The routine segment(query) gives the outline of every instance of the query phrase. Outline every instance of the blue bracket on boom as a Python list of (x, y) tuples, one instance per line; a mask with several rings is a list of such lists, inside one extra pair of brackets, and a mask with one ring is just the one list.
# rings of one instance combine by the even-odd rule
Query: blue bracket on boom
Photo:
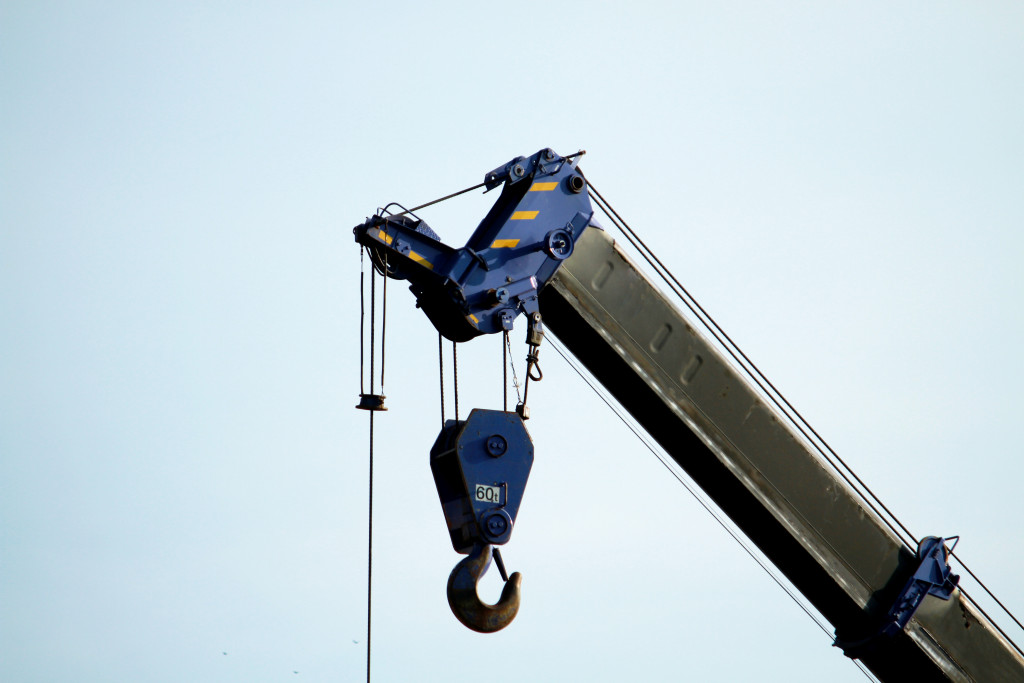
[(528, 316), (530, 334), (538, 345), (541, 334), (538, 293), (573, 250), (575, 243), (589, 225), (594, 213), (586, 190), (586, 181), (576, 168), (576, 161), (544, 149), (529, 157), (518, 157), (485, 175), (484, 185), (488, 191), (502, 185), (501, 195), (462, 249), (455, 249), (442, 243), (436, 232), (409, 212), (389, 215), (384, 209), (354, 228), (355, 241), (368, 249), (375, 265), (391, 278), (409, 280), (417, 302), (444, 338), (460, 343), (480, 335), (511, 330), (516, 317), (522, 312)]
[(918, 566), (915, 572), (907, 581), (875, 633), (867, 638), (856, 640), (846, 640), (837, 636), (833, 645), (841, 648), (846, 656), (855, 659), (871, 652), (886, 638), (891, 638), (901, 633), (928, 594), (948, 601), (959, 582), (959, 576), (953, 573), (947, 559), (953, 550), (945, 548), (945, 539), (929, 535), (920, 541), (917, 551)]

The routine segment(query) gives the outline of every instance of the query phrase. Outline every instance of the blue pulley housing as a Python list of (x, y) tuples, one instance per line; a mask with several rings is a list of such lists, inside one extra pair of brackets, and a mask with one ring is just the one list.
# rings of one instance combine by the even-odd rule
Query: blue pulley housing
[(573, 252), (575, 244), (590, 225), (594, 212), (586, 188), (586, 182), (573, 160), (545, 148), (529, 157), (518, 157), (484, 175), (487, 190), (502, 188), (498, 199), (461, 250), (443, 244), (435, 232), (410, 212), (394, 215), (382, 210), (353, 229), (356, 241), (368, 249), (375, 265), (391, 279), (407, 279), (420, 307), (443, 336), (458, 343), (483, 335), (511, 330), (520, 312), (530, 316), (539, 311), (538, 293)]
[(465, 421), (447, 420), (430, 452), (431, 468), (454, 550), (467, 555), (476, 543), (503, 545), (509, 540), (531, 469), (534, 455), (532, 442), (521, 417), (517, 413), (494, 410), (474, 409)]

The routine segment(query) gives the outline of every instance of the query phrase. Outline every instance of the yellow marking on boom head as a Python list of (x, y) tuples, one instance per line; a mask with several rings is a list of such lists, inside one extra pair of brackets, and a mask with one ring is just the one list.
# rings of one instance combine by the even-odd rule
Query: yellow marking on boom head
[(540, 211), (516, 211), (511, 216), (510, 220), (531, 220), (536, 218)]
[(552, 191), (557, 187), (558, 183), (556, 182), (536, 182), (530, 187), (529, 191)]
[(413, 251), (410, 250), (408, 254), (409, 258), (426, 267), (432, 270), (433, 266), (429, 261), (422, 256)]
[(515, 248), (521, 240), (519, 239), (499, 239), (492, 242), (491, 248)]

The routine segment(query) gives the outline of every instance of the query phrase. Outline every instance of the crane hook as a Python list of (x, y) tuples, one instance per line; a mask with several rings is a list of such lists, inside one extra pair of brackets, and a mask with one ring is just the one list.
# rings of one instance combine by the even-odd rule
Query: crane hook
[(482, 603), (477, 592), (477, 583), (487, 569), (492, 556), (492, 549), (490, 545), (477, 543), (467, 557), (460, 561), (451, 572), (447, 587), (447, 593), (449, 604), (453, 613), (466, 627), (481, 633), (493, 633), (506, 627), (516, 617), (520, 604), (520, 593), (522, 577), (518, 571), (510, 575), (503, 588), (500, 599), (493, 605)]

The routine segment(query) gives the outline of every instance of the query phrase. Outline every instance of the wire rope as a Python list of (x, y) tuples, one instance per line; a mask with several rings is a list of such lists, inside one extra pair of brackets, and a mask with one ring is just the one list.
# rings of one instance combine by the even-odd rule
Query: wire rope
[[(415, 215), (416, 211), (436, 204), (486, 186), (489, 182), (487, 181), (465, 188), (440, 198), (435, 199), (414, 207), (410, 209), (406, 209), (397, 203), (391, 202), (404, 210), (401, 213), (391, 214), (391, 217), (401, 217), (407, 215)], [(567, 160), (587, 154), (585, 150), (581, 150), (575, 153), (566, 156), (562, 158)], [(380, 211), (388, 210), (386, 207)]]
[[(374, 416), (375, 410), (371, 409), (369, 413), (369, 450), (368, 483), (367, 592), (366, 661), (366, 681), (370, 683), (371, 677), (372, 628), (372, 582), (373, 522), (373, 476), (374, 454)], [(370, 393), (375, 394), (375, 378), (374, 371), (376, 318), (375, 313), (375, 293), (376, 271), (371, 268), (370, 286)], [(365, 310), (364, 303), (363, 273), (361, 269), (360, 291), (361, 295), (360, 348), (360, 380), (361, 394), (363, 387), (363, 350)], [(382, 366), (381, 383), (383, 388), (383, 347), (382, 350)]]
[[(916, 537), (839, 455), (752, 361), (679, 281), (638, 235), (628, 225), (588, 180), (588, 192), (598, 206), (683, 303), (705, 327), (720, 345), (800, 433), (811, 446), (820, 454), (900, 540), (912, 548), (917, 545)], [(950, 553), (994, 602), (1024, 631), (1024, 626), (1018, 619), (956, 554)], [(996, 628), (1020, 654), (1024, 652), (984, 610), (972, 596), (961, 588), (961, 592)], [(879, 507), (887, 514), (881, 515)]]
[(374, 415), (375, 411), (370, 410), (369, 439), (369, 483), (368, 506), (368, 558), (367, 581), (367, 641), (366, 664), (366, 681), (370, 683), (371, 675), (371, 650), (372, 628), (372, 568), (373, 512), (373, 466), (374, 444)]
[(457, 352), (457, 343), (453, 341), (452, 343), (453, 357), (453, 387), (454, 409), (456, 423), (459, 420), (459, 400), (458, 377)]
[[(977, 576), (964, 562), (959, 556), (952, 552), (950, 554), (956, 559), (961, 566), (982, 588), (1011, 618), (1023, 631), (1024, 625), (1017, 618), (995, 595)], [(1021, 648), (1017, 648), (1020, 653)], [(980, 607), (975, 603), (976, 606)]]
[[(588, 181), (591, 196), (602, 210), (672, 290), (680, 300), (697, 318), (714, 338), (771, 402), (778, 408), (809, 443), (861, 497), (870, 508), (902, 542), (913, 548), (918, 544), (916, 538), (804, 419), (733, 341), (677, 279)], [(823, 444), (828, 453), (809, 435), (808, 430)], [(877, 507), (886, 512), (891, 522)], [(840, 462), (841, 467), (832, 460)], [(858, 483), (864, 491), (859, 490)]]
[[(1017, 644), (999, 625), (975, 599), (961, 587), (960, 592), (996, 629), (1010, 644), (1018, 653), (1024, 656), (1024, 652)], [(989, 592), (989, 596), (995, 600), (1005, 610), (1007, 609)], [(1007, 612), (1016, 623), (1016, 618), (1007, 610)]]
[(365, 394), (364, 379), (364, 349), (365, 333), (364, 329), (365, 325), (365, 304), (364, 281), (365, 280), (364, 257), (367, 249), (364, 246), (360, 251), (360, 394)]
[[(569, 356), (555, 339), (549, 335), (548, 339), (552, 346), (565, 362), (622, 423), (659, 461), (665, 468), (692, 497), (747, 554), (830, 639), (834, 641), (834, 635), (799, 597), (795, 593), (748, 544), (741, 535), (730, 526), (716, 510), (695, 488), (672, 463), (669, 457), (642, 435), (642, 428), (636, 426), (624, 416), (618, 406), (597, 387), (596, 380), (592, 381)], [(869, 680), (875, 680), (860, 660), (852, 660)]]
[(375, 374), (374, 370), (375, 366), (375, 327), (376, 329), (375, 306), (376, 272), (371, 272), (370, 283), (370, 352), (370, 393), (375, 395)]
[(508, 354), (508, 366), (511, 368), (513, 380), (513, 386), (516, 392), (517, 403), (522, 403), (522, 398), (519, 390), (520, 386), (515, 368), (515, 365), (510, 346), (509, 336), (507, 331), (505, 331), (504, 336), (505, 344)]
[(381, 394), (384, 394), (385, 364), (386, 360), (386, 340), (387, 318), (387, 285), (388, 279), (387, 274), (387, 251), (384, 254), (384, 271), (382, 274), (383, 285), (382, 298), (381, 337), (381, 348), (380, 352), (381, 358), (380, 386), (381, 390)]
[(443, 428), (445, 424), (445, 411), (444, 388), (444, 376), (443, 353), (442, 335), (438, 332), (438, 348), (439, 370), (440, 401), (441, 423)]

